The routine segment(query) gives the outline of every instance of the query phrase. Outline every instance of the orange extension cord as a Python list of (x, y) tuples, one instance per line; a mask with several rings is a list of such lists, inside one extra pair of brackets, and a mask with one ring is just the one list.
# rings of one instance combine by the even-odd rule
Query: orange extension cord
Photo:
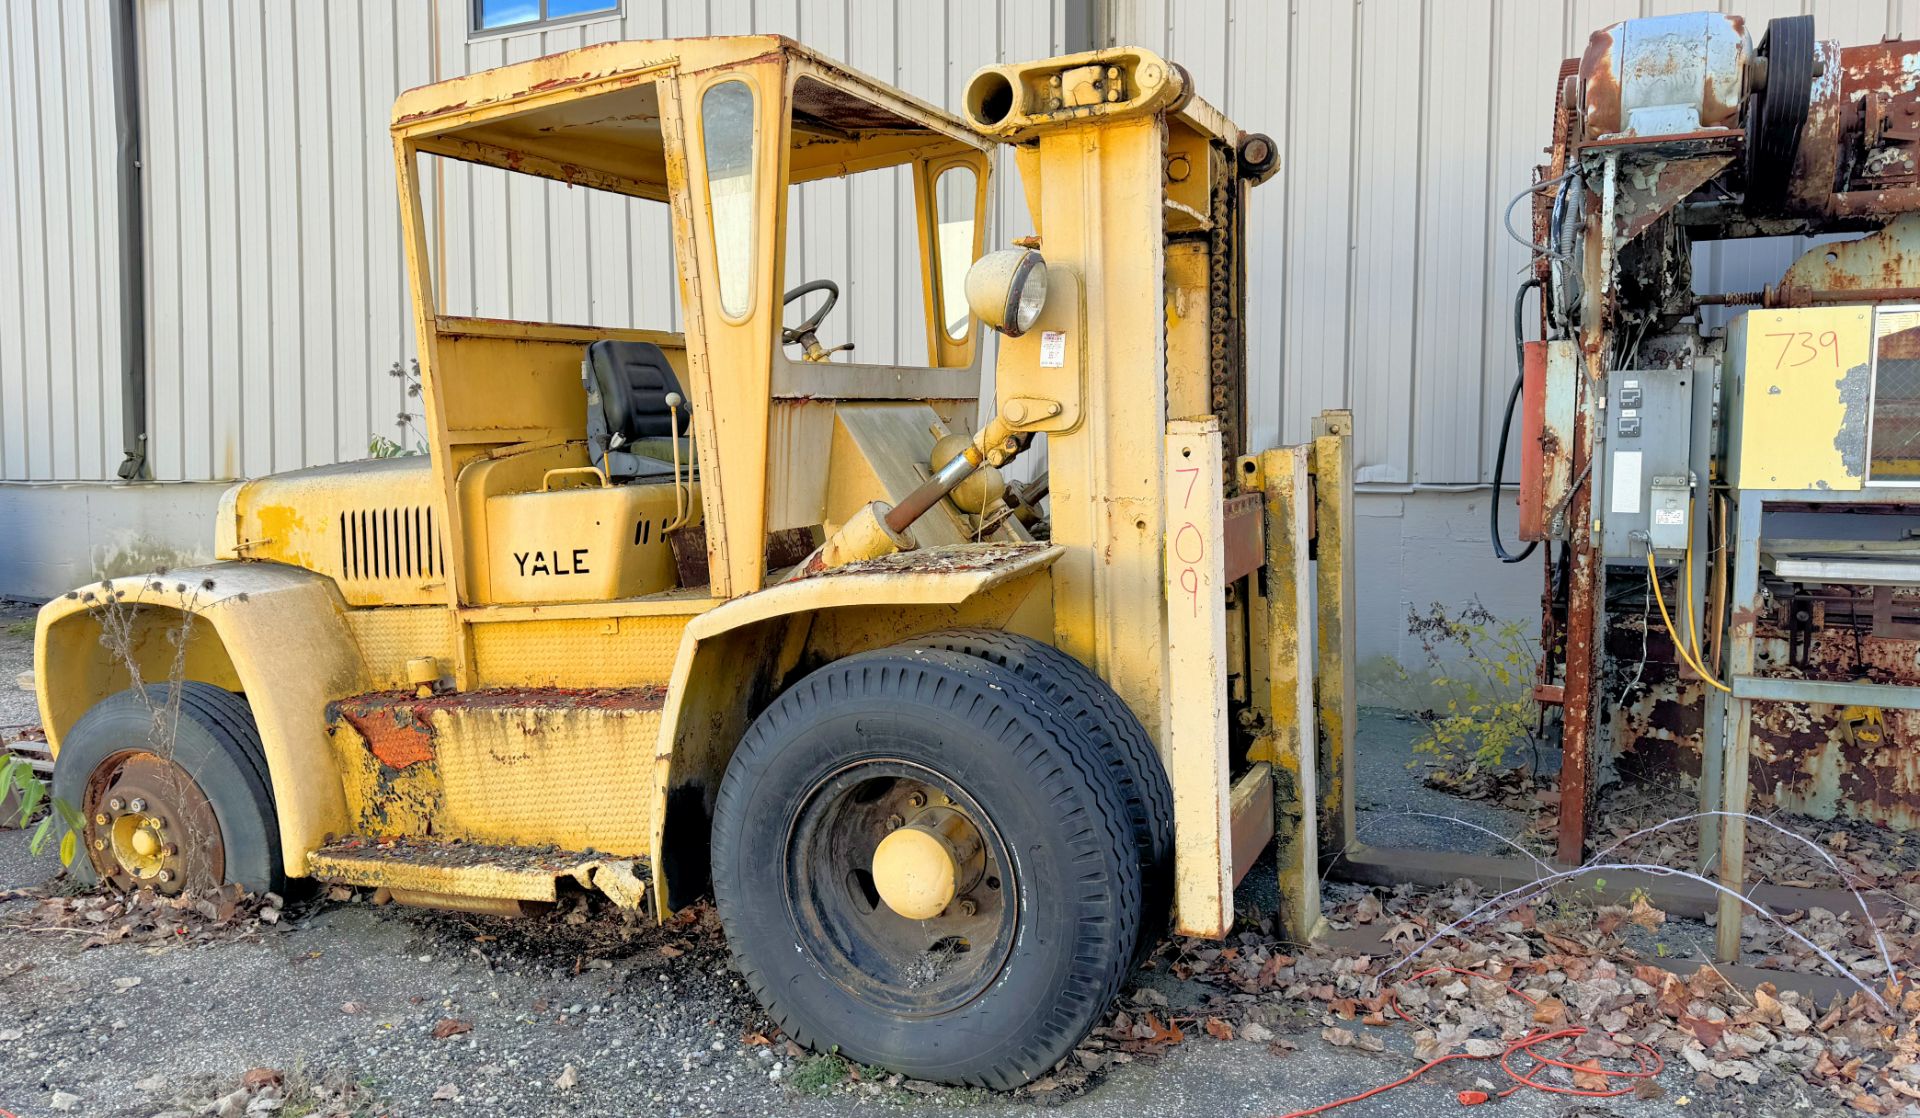
[[(1664, 1061), (1657, 1052), (1643, 1042), (1632, 1045), (1637, 1067), (1629, 1070), (1610, 1070), (1566, 1061), (1577, 1041), (1590, 1030), (1578, 1026), (1527, 1034), (1509, 1045), (1496, 1059), (1514, 1084), (1490, 1097), (1504, 1098), (1524, 1088), (1588, 1098), (1611, 1098), (1631, 1093), (1637, 1080), (1653, 1078), (1664, 1069)], [(1411, 1083), (1436, 1067), (1453, 1060), (1482, 1060), (1496, 1057), (1453, 1053), (1434, 1059), (1401, 1078), (1346, 1098), (1290, 1113), (1280, 1118), (1305, 1118), (1372, 1097)], [(1536, 1077), (1551, 1067), (1626, 1082), (1620, 1087), (1595, 1088), (1568, 1087), (1539, 1081)], [(1487, 976), (1455, 967), (1436, 966), (1413, 974), (1407, 981), (1416, 981), (1434, 974), (1450, 973), (1482, 981), (1498, 981)], [(1487, 1092), (1468, 1090), (1459, 1092), (1457, 1098), (1464, 1106), (1490, 1101)], [(1556, 1055), (1548, 1055), (1534, 1050), (1553, 1041), (1565, 1041), (1565, 1047)], [(1538, 1000), (1511, 985), (1502, 983), (1507, 991), (1538, 1008)], [(1525, 1071), (1516, 1068), (1511, 1060), (1521, 1054), (1534, 1062)], [(1393, 999), (1389, 1004), (1394, 1013), (1409, 1024), (1416, 1024)]]

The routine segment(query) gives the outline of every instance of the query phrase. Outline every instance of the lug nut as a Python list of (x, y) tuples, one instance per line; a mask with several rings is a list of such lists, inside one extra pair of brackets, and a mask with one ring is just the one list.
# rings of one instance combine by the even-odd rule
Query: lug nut
[(167, 869), (162, 869), (157, 873), (157, 878), (162, 884), (172, 882), (174, 876), (172, 871)]
[(977, 903), (971, 898), (962, 898), (958, 903), (958, 909), (962, 916), (971, 917), (977, 914), (978, 908)]
[(125, 801), (121, 798), (116, 796), (109, 799), (108, 804), (109, 809), (116, 812), (124, 810), (126, 806)]
[(101, 839), (95, 839), (93, 842), (93, 848), (97, 851), (104, 851), (106, 844), (105, 840)]
[(887, 823), (889, 830), (896, 830), (900, 828), (904, 825), (904, 820), (902, 816), (898, 814), (893, 814), (888, 816)]
[(138, 813), (145, 813), (147, 805), (143, 798), (135, 797), (128, 805), (133, 812)]
[(169, 858), (177, 856), (179, 852), (177, 845), (173, 843), (168, 843), (163, 846), (162, 851), (163, 856)]
[(109, 822), (109, 816), (103, 812), (97, 813), (94, 817), (94, 824), (104, 826)]
[(910, 805), (915, 808), (925, 807), (927, 800), (925, 793), (917, 790), (910, 793), (907, 798)]

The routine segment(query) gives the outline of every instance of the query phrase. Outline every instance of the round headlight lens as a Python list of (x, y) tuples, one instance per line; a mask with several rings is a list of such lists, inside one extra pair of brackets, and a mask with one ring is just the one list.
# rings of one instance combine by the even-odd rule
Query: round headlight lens
[(1032, 327), (1042, 313), (1048, 292), (1048, 270), (1036, 253), (1034, 259), (1037, 265), (1024, 272), (1024, 282), (1020, 284), (1017, 294), (1014, 318), (1015, 335), (1024, 333)]
[(969, 307), (979, 320), (1011, 337), (1018, 337), (1034, 325), (1043, 309), (1047, 294), (1047, 271), (1044, 257), (1032, 249), (1012, 249), (986, 254), (974, 263), (966, 275), (965, 290)]

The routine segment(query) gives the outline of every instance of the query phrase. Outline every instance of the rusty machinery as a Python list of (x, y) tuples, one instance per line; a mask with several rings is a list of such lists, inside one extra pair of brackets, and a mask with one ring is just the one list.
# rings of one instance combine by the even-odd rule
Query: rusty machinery
[[(1583, 57), (1562, 63), (1549, 159), (1507, 212), (1530, 199), (1533, 267), (1516, 300), (1539, 290), (1538, 340), (1524, 340), (1525, 302), (1515, 302), (1519, 368), (1507, 419), (1521, 403), (1518, 537), (1544, 549), (1543, 664), (1536, 697), (1563, 709), (1564, 761), (1558, 856), (1579, 862), (1597, 786), (1623, 769), (1697, 771), (1703, 810), (1743, 810), (1752, 783), (1790, 809), (1911, 825), (1920, 806), (1911, 781), (1920, 677), (1920, 262), (1920, 40), (1846, 46), (1818, 38), (1810, 15), (1772, 20), (1757, 39), (1739, 16), (1698, 13), (1619, 22), (1594, 33)], [(1830, 233), (1863, 235), (1816, 245), (1776, 280), (1750, 292), (1695, 293), (1694, 247), (1717, 240)], [(1744, 834), (1740, 819), (1702, 820), (1701, 861), (1740, 888)], [(1738, 901), (1722, 909), (1720, 951), (1738, 954)]]

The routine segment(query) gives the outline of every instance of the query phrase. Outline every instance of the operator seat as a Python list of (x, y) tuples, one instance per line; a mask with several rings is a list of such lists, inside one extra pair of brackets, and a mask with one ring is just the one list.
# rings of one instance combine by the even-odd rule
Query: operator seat
[[(674, 420), (665, 398), (672, 392), (682, 395), (677, 424), (679, 437), (690, 438), (690, 406), (665, 354), (658, 346), (648, 342), (604, 340), (589, 344), (583, 364), (583, 378), (588, 400), (588, 443), (592, 461), (615, 480), (670, 478), (673, 473), (671, 438), (676, 434)], [(635, 453), (633, 447), (644, 442), (653, 453)], [(691, 450), (684, 450), (681, 459), (691, 462)]]

